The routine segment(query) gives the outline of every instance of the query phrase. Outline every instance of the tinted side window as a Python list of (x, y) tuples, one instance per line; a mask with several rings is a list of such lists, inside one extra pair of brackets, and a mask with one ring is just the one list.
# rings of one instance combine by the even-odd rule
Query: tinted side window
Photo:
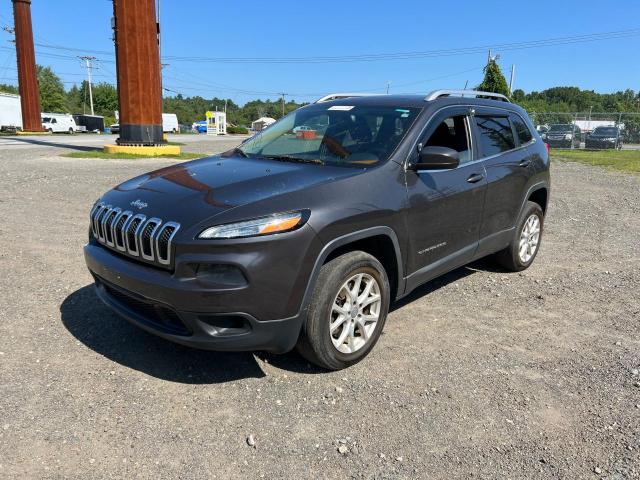
[(459, 152), (460, 162), (461, 164), (471, 160), (471, 152), (469, 148), (469, 137), (467, 129), (466, 118), (464, 115), (448, 117), (440, 123), (424, 144), (426, 146), (437, 146), (450, 148)]
[(533, 139), (532, 135), (527, 125), (519, 115), (512, 115), (511, 120), (514, 126), (520, 145), (526, 144)]
[(479, 135), (483, 156), (487, 157), (501, 153), (515, 148), (515, 141), (508, 117), (490, 116), (483, 116), (479, 115), (475, 117)]

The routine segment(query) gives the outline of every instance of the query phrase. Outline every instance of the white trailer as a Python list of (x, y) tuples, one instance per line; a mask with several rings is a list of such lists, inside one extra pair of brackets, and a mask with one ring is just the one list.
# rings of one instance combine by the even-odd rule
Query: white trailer
[(0, 92), (0, 130), (18, 130), (23, 128), (22, 119), (20, 96), (18, 95)]
[(163, 133), (179, 133), (179, 126), (178, 122), (177, 115), (173, 113), (162, 113)]

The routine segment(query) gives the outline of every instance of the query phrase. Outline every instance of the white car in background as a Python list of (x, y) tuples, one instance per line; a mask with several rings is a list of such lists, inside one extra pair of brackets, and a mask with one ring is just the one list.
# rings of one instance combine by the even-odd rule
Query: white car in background
[(74, 134), (78, 129), (78, 128), (74, 119), (70, 114), (42, 113), (41, 116), (43, 129), (52, 133), (65, 133)]

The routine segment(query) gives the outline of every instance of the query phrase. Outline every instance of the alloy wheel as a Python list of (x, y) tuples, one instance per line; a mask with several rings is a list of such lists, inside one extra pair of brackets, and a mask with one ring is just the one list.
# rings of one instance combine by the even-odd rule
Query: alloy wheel
[(541, 229), (540, 219), (537, 214), (532, 214), (527, 219), (524, 224), (521, 234), (519, 244), (519, 259), (524, 264), (528, 263), (534, 256), (539, 244)]
[(369, 343), (380, 317), (382, 298), (379, 284), (373, 276), (367, 273), (359, 273), (350, 277), (340, 288), (333, 302), (330, 315), (329, 333), (334, 347), (341, 353), (350, 354), (359, 350)]

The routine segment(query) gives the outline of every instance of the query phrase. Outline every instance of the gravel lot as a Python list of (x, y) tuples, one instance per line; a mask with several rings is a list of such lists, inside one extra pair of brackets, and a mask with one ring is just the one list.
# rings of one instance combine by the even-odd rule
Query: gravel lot
[[(110, 312), (95, 296), (80, 252), (87, 235), (89, 207), (100, 193), (128, 177), (173, 163), (165, 160), (120, 161), (71, 159), (54, 156), (65, 150), (83, 148), (78, 136), (44, 141), (45, 145), (0, 138), (1, 221), (0, 398), (0, 478), (453, 478), (640, 478), (640, 178), (572, 163), (554, 163), (552, 200), (542, 250), (531, 270), (518, 274), (500, 272), (488, 261), (478, 262), (426, 285), (394, 307), (383, 336), (371, 356), (353, 368), (332, 374), (319, 371), (294, 354), (281, 356), (203, 352), (180, 347), (142, 332)], [(184, 150), (214, 152), (229, 147), (229, 141), (194, 138)]]

